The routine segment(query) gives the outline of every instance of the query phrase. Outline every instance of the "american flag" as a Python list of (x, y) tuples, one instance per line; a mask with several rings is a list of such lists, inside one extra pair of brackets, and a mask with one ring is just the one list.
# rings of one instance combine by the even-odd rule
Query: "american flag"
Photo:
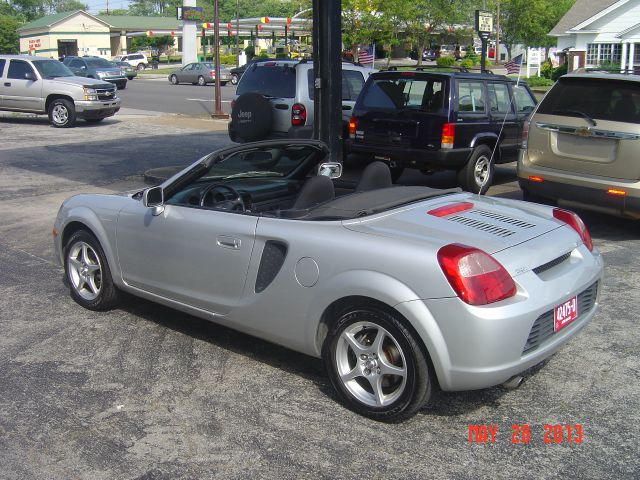
[(363, 65), (372, 64), (374, 63), (374, 49), (373, 45), (370, 45), (366, 47), (360, 47), (358, 55), (358, 62)]
[(519, 74), (523, 59), (523, 54), (519, 54), (521, 55), (516, 56), (506, 63), (505, 62), (505, 66), (507, 70), (507, 74)]

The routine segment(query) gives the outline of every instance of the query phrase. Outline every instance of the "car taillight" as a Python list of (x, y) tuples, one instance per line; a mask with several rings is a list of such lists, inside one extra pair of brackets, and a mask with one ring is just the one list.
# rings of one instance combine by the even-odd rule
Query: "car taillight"
[(488, 254), (481, 250), (461, 244), (450, 244), (440, 248), (437, 254), (438, 261), (445, 276), (453, 289), (463, 302), (472, 305), (484, 305), (496, 302), (514, 296), (516, 292), (516, 287), (512, 278), (502, 265)]
[(210, 71), (210, 74), (211, 78), (215, 78), (215, 70), (211, 70), (213, 71)]
[(449, 149), (453, 148), (455, 133), (455, 124), (451, 123), (446, 123), (442, 125), (441, 144), (441, 148), (445, 148)]
[(300, 126), (305, 125), (307, 116), (306, 107), (301, 104), (297, 103), (292, 106), (291, 115), (291, 126)]
[(473, 209), (473, 203), (467, 202), (457, 202), (433, 209), (427, 212), (430, 215), (438, 217), (442, 217), (468, 210)]
[(523, 123), (521, 139), (521, 148), (526, 149), (528, 145), (528, 140), (529, 132), (530, 120), (529, 122), (528, 120)]
[(355, 139), (356, 132), (357, 126), (357, 119), (353, 116), (349, 119), (348, 130), (349, 138), (351, 139)]
[(593, 245), (591, 237), (586, 227), (580, 217), (573, 212), (554, 207), (553, 212), (553, 217), (565, 223), (576, 231), (589, 251), (593, 251)]

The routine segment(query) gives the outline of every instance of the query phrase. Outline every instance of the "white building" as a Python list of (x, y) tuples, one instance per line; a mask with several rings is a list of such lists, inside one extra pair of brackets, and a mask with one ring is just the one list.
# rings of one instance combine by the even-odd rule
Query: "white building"
[(620, 65), (621, 71), (640, 68), (640, 0), (576, 0), (576, 2), (551, 31), (548, 35), (557, 37), (558, 51), (567, 51), (570, 71), (580, 67), (588, 68), (610, 64)]

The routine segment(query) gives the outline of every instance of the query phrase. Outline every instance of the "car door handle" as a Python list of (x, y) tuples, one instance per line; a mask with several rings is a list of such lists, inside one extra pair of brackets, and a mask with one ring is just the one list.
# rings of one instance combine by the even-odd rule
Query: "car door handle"
[(5, 82), (4, 85), (6, 87), (10, 87), (11, 85), (11, 83), (9, 82)]
[(241, 240), (235, 237), (223, 235), (219, 235), (216, 240), (217, 245), (221, 247), (235, 249), (239, 249), (241, 246)]
[(349, 105), (342, 105), (342, 110), (350, 110), (353, 108)]
[(288, 110), (289, 106), (286, 104), (276, 104), (274, 105), (276, 109), (287, 110)]

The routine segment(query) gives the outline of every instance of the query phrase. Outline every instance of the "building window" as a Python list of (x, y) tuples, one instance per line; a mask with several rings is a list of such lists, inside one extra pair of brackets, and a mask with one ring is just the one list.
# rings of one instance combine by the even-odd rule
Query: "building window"
[(622, 44), (604, 44), (587, 44), (586, 64), (589, 66), (594, 66), (613, 63), (616, 64), (620, 64), (622, 57)]
[(592, 66), (597, 65), (598, 61), (597, 62), (597, 57), (598, 49), (596, 44), (591, 43), (587, 45), (586, 64)]

